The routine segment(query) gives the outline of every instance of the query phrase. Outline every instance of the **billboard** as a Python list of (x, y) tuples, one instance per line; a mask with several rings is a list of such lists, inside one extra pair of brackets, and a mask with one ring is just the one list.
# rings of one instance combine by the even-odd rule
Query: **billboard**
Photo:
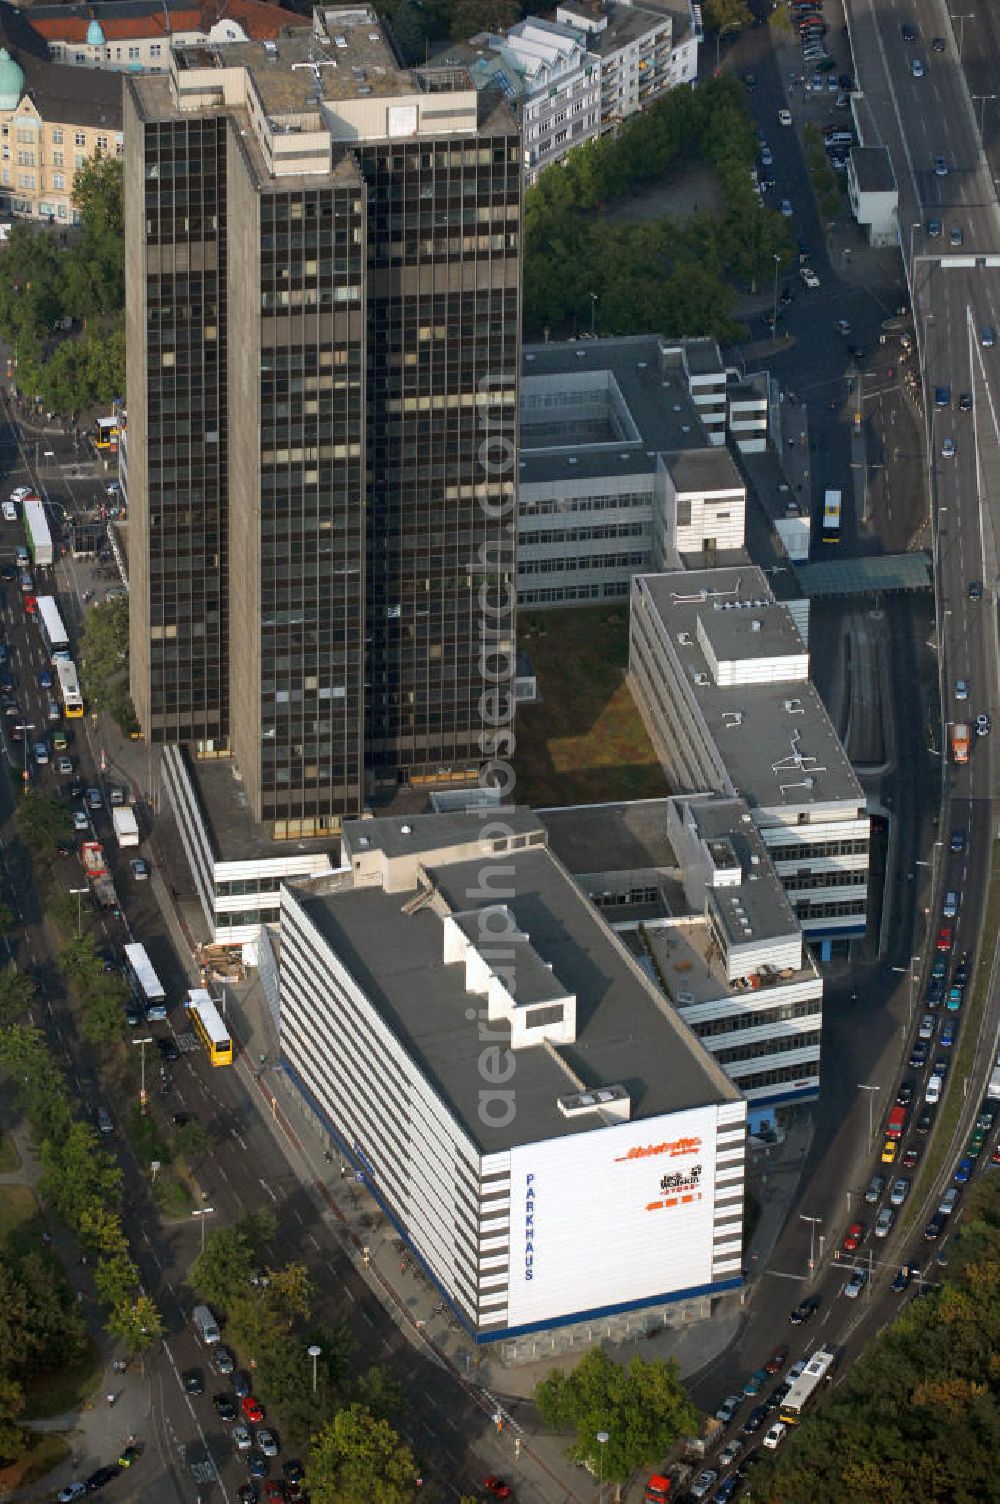
[(508, 1323), (513, 1326), (566, 1317), (579, 1312), (616, 1306), (711, 1282), (716, 1143), (716, 1106), (712, 1106), (626, 1123), (515, 1148), (511, 1152), (511, 1219)]

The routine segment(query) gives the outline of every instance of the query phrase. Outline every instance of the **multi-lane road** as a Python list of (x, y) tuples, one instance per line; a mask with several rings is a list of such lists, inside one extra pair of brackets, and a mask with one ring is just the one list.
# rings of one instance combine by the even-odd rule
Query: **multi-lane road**
[[(341, 1238), (323, 1183), (339, 1194), (339, 1169), (324, 1162), (295, 1170), (253, 1102), (260, 1091), (245, 1058), (230, 1071), (212, 1070), (200, 1049), (188, 1049), (175, 1006), (180, 1057), (151, 1092), (154, 1113), (169, 1127), (170, 1115), (183, 1109), (195, 1115), (208, 1132), (209, 1146), (196, 1174), (219, 1227), (264, 1204), (275, 1211), (280, 1228), (269, 1256), (274, 1263), (302, 1260), (316, 1283), (318, 1318), (345, 1327), (353, 1352), (352, 1369), (386, 1364), (408, 1398), (399, 1428), (422, 1463), (428, 1500), (454, 1500), (498, 1468), (487, 1444), (492, 1408), (476, 1391), (407, 1339), (373, 1293)], [(233, 1504), (248, 1472), (213, 1409), (212, 1395), (227, 1386), (212, 1373), (190, 1324), (191, 1293), (183, 1285), (199, 1246), (199, 1224), (189, 1219), (162, 1224), (153, 1212), (148, 1178), (119, 1130), (111, 1141), (125, 1172), (126, 1227), (145, 1287), (159, 1303), (167, 1328), (167, 1339), (148, 1367), (153, 1398), (139, 1462), (105, 1490), (110, 1504), (151, 1494), (156, 1502), (218, 1498)], [(44, 984), (35, 1016), (62, 1060), (85, 1113), (102, 1101), (96, 1058), (62, 999), (61, 986), (31, 875), (15, 832), (7, 782), (0, 779), (0, 879), (20, 921), (13, 938), (13, 955)], [(119, 776), (112, 765), (102, 774), (97, 733), (88, 719), (74, 722), (71, 751), (84, 785), (104, 788), (104, 807), (90, 817), (112, 863), (124, 914), (99, 913), (97, 941), (116, 947), (132, 936), (145, 944), (169, 996), (176, 1004), (191, 981), (178, 957), (148, 882), (136, 882), (115, 849), (106, 790)], [(17, 716), (3, 717), (7, 725), (31, 724), (28, 743), (53, 729), (46, 723), (48, 694), (39, 681), (45, 662), (35, 620), (26, 615), (19, 586), (6, 583), (0, 599), (0, 637), (9, 647), (7, 670), (16, 676)], [(80, 459), (68, 441), (52, 437), (45, 481), (55, 515), (91, 501), (103, 488), (96, 467), (67, 485), (61, 464), (74, 474)], [(109, 586), (90, 565), (67, 563), (59, 569), (59, 601), (72, 636), (78, 643), (83, 607), (78, 591)], [(10, 423), (0, 418), (0, 469), (6, 492), (29, 479)], [(67, 780), (52, 765), (31, 768), (34, 787), (55, 795)], [(0, 564), (11, 559), (24, 534), (14, 523), (0, 523)], [(564, 1501), (574, 1493), (542, 1472), (532, 1497)], [(71, 890), (85, 886), (79, 862), (69, 857), (55, 866), (58, 878)], [(187, 1395), (179, 1375), (191, 1367), (205, 1370), (205, 1394)], [(22, 744), (8, 745), (12, 766), (23, 767)], [(171, 1024), (150, 1025), (147, 1032), (164, 1037), (172, 1033)], [(87, 1457), (90, 1468), (114, 1458)], [(35, 584), (43, 591), (54, 583), (42, 577)], [(77, 1276), (92, 1299), (85, 1272)], [(125, 1386), (144, 1381), (128, 1375)]]

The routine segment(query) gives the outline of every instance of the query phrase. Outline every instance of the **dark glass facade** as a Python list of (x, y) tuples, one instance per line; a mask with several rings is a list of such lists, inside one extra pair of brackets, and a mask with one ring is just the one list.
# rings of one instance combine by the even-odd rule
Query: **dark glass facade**
[[(128, 227), (127, 259), (146, 300), (143, 326), (129, 325), (130, 497), (134, 528), (133, 694), (143, 727), (155, 740), (190, 741), (234, 754), (255, 816), (288, 839), (320, 833), (405, 784), (469, 777), (485, 761), (483, 699), (513, 667), (521, 174), (519, 136), (508, 114), (493, 131), (334, 146), (329, 173), (274, 181), (248, 150), (236, 115), (207, 114), (163, 122), (142, 120), (146, 233)], [(149, 458), (146, 482), (132, 474), (133, 412)]]
[[(477, 768), (482, 760), (481, 586), (489, 582), (504, 595), (514, 579), (517, 392), (519, 307), (520, 155), (516, 136), (370, 146), (358, 153), (369, 188), (368, 399), (368, 539), (366, 743), (373, 789)], [(512, 642), (513, 614), (504, 619)]]
[(143, 593), (144, 645), (133, 654), (144, 673), (135, 698), (145, 732), (155, 741), (216, 741), (225, 736), (228, 717), (226, 581), (227, 533), (226, 122), (215, 117), (148, 124), (144, 134), (143, 210), (145, 218), (144, 359), (137, 375), (143, 384), (146, 547), (134, 583)]

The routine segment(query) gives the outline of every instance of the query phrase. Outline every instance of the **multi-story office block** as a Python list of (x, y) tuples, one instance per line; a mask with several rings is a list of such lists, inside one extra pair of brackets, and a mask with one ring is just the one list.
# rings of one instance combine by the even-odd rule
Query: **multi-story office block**
[(743, 566), (637, 577), (631, 587), (629, 679), (647, 729), (672, 787), (680, 793), (713, 792), (745, 800), (804, 935), (828, 953), (831, 940), (863, 935), (866, 924), (870, 828), (865, 795), (809, 674), (809, 652), (792, 608), (774, 598), (764, 572), (754, 566)]
[(736, 1089), (551, 853), (537, 819), (521, 809), (497, 814), (388, 817), (348, 823), (344, 831), (344, 867), (332, 888), (281, 888), (280, 1043), (282, 1064), (311, 1110), (374, 1194), (476, 1344), (499, 1344), (501, 1360), (529, 1361), (604, 1337), (615, 1340), (709, 1316), (712, 1300), (741, 1284), (746, 1108)]
[(519, 505), (518, 597), (521, 606), (557, 606), (626, 597), (636, 573), (689, 566), (738, 554), (744, 545), (746, 486), (724, 445), (726, 372), (717, 344), (709, 338), (669, 342), (661, 335), (531, 344), (523, 352)]
[[(509, 107), (500, 95), (478, 94), (464, 70), (401, 70), (372, 10), (316, 10), (313, 25), (265, 43), (242, 42), (173, 51), (167, 75), (127, 81), (127, 235), (133, 696), (143, 728), (154, 741), (194, 741), (198, 753), (235, 755), (254, 817), (285, 838), (321, 833), (400, 785), (473, 777), (482, 763), (483, 697), (506, 662), (512, 673), (513, 612), (496, 608), (513, 597), (519, 327), (520, 139)], [(484, 620), (496, 653), (487, 683), (481, 663)]]

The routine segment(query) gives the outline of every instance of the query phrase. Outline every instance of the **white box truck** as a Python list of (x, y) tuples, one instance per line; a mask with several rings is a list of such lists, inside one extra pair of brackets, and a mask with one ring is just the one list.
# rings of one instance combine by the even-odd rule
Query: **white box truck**
[(119, 847), (135, 847), (139, 845), (140, 838), (138, 825), (133, 810), (126, 806), (120, 806), (112, 809), (113, 826)]
[(221, 1335), (217, 1321), (210, 1307), (204, 1304), (200, 1304), (194, 1307), (192, 1314), (193, 1323), (201, 1341), (207, 1345), (214, 1345), (220, 1343)]

